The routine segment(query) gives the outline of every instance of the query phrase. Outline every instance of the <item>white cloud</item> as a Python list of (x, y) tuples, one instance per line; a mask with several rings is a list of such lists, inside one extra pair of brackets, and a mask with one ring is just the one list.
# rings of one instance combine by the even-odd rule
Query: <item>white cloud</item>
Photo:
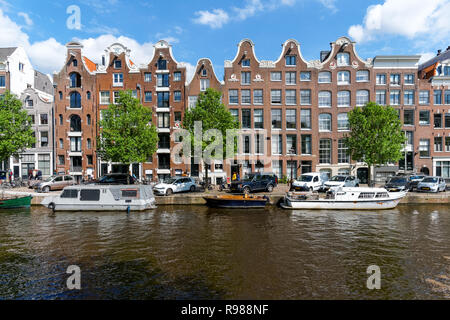
[(18, 16), (23, 17), (27, 26), (31, 26), (33, 25), (33, 21), (32, 20), (27, 13), (21, 12), (20, 13), (19, 11)]
[(258, 12), (263, 11), (265, 7), (262, 3), (261, 0), (249, 0), (244, 8), (233, 8), (233, 9), (237, 15), (237, 19), (242, 20), (244, 20), (255, 15)]
[(194, 19), (194, 22), (198, 24), (207, 25), (214, 29), (219, 28), (221, 28), (224, 24), (228, 23), (229, 19), (230, 19), (228, 13), (221, 9), (213, 9), (212, 12), (208, 11), (199, 11), (195, 13), (198, 17)]
[(337, 12), (338, 10), (335, 4), (336, 0), (319, 0), (319, 1), (324, 7), (328, 9), (333, 13)]
[(395, 35), (407, 37), (409, 39), (414, 39), (420, 37), (428, 37), (430, 41), (438, 42), (443, 40), (447, 40), (450, 35), (450, 0), (385, 0), (384, 4), (373, 5), (368, 7), (363, 23), (351, 26), (348, 31), (349, 36), (358, 42), (374, 40), (377, 36), (384, 35)]

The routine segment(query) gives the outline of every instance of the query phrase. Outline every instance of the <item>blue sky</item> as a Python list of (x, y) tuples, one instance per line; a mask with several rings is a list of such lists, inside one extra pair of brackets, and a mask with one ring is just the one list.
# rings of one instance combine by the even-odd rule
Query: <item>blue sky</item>
[[(439, 49), (444, 49), (450, 45), (450, 0), (379, 0), (361, 1), (339, 0), (230, 0), (226, 1), (186, 0), (159, 1), (91, 0), (68, 1), (46, 0), (37, 1), (21, 0), (0, 0), (0, 25), (4, 30), (0, 35), (0, 47), (23, 45), (36, 68), (48, 73), (59, 70), (64, 60), (65, 50), (64, 45), (73, 39), (79, 39), (85, 46), (86, 55), (95, 61), (99, 59), (103, 50), (109, 45), (118, 40), (132, 49), (132, 56), (136, 63), (147, 63), (152, 54), (152, 46), (158, 39), (166, 39), (172, 44), (175, 57), (179, 62), (185, 62), (190, 71), (200, 57), (208, 57), (213, 61), (220, 80), (223, 75), (223, 61), (234, 58), (239, 40), (250, 37), (255, 43), (257, 56), (265, 61), (278, 59), (282, 43), (291, 37), (300, 41), (303, 56), (308, 60), (318, 59), (320, 50), (328, 50), (331, 42), (342, 36), (349, 36), (357, 42), (357, 51), (361, 57), (368, 58), (377, 55), (404, 54), (423, 54), (425, 59), (431, 57)], [(65, 10), (71, 5), (77, 5), (81, 11), (81, 30), (70, 30), (65, 23), (69, 17)]]

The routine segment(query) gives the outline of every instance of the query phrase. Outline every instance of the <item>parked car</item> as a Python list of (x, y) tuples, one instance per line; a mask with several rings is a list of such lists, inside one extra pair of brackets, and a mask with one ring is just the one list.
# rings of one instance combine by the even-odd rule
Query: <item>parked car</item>
[(422, 180), (422, 181), (418, 183), (417, 187), (417, 191), (420, 192), (433, 192), (437, 193), (442, 191), (443, 192), (447, 191), (446, 190), (446, 183), (444, 179), (440, 177), (427, 177)]
[(411, 187), (410, 184), (408, 177), (404, 176), (396, 176), (389, 179), (384, 188), (388, 191), (391, 192), (409, 191)]
[(75, 180), (72, 176), (68, 175), (62, 175), (58, 176), (53, 176), (39, 183), (34, 186), (37, 192), (42, 192), (47, 193), (51, 191), (59, 190), (63, 190), (65, 187), (70, 186), (75, 184)]
[(305, 173), (307, 174), (302, 174), (298, 179), (293, 182), (291, 189), (291, 191), (319, 191), (323, 189), (324, 183), (328, 181), (329, 180), (327, 175), (326, 174), (316, 173)]
[(174, 193), (185, 192), (193, 192), (197, 190), (197, 186), (194, 179), (189, 177), (173, 177), (161, 183), (156, 184), (153, 188), (154, 193), (157, 195), (165, 195), (169, 196)]
[(235, 181), (231, 183), (231, 189), (230, 187), (231, 192), (238, 193), (243, 193), (248, 194), (253, 192), (264, 191), (272, 192), (278, 184), (278, 177), (273, 173), (250, 173), (245, 176), (243, 180), (239, 181)]
[(419, 182), (423, 181), (424, 177), (425, 178), (427, 177), (424, 175), (413, 175), (409, 177), (410, 187), (410, 191), (413, 191), (418, 188), (417, 187)]
[(326, 191), (330, 189), (330, 188), (341, 187), (359, 187), (359, 178), (358, 180), (355, 176), (341, 175), (336, 175), (338, 176), (333, 176), (330, 180), (324, 183), (323, 188)]
[(132, 176), (128, 174), (123, 174), (116, 173), (112, 174), (109, 174), (105, 175), (97, 180), (92, 181), (92, 183), (100, 184), (105, 185), (109, 184), (110, 185), (132, 185), (136, 183), (136, 179)]

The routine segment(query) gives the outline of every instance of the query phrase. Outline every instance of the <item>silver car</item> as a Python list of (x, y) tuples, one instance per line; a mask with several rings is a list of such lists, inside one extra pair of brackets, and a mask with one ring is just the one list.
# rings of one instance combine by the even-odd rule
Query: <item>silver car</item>
[(443, 192), (447, 191), (446, 190), (446, 183), (444, 179), (440, 177), (427, 177), (422, 180), (422, 181), (418, 183), (417, 187), (417, 191), (420, 192), (433, 192), (437, 193), (442, 191)]
[(330, 189), (330, 188), (345, 187), (359, 187), (359, 179), (358, 179), (354, 176), (340, 175), (336, 175), (338, 176), (333, 176), (330, 180), (324, 183), (323, 189), (326, 191)]

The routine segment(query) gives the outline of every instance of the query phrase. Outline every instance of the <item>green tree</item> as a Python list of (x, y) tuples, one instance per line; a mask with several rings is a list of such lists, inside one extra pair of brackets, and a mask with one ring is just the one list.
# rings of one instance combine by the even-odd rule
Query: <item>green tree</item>
[(102, 119), (99, 123), (100, 129), (100, 135), (97, 139), (97, 152), (99, 157), (103, 160), (129, 165), (133, 163), (142, 163), (147, 162), (149, 158), (153, 156), (157, 149), (158, 137), (156, 128), (152, 123), (152, 111), (141, 104), (138, 99), (133, 97), (131, 91), (121, 91), (118, 98), (116, 100), (116, 104), (111, 104), (108, 109), (102, 110)]
[[(226, 142), (227, 130), (236, 130), (240, 128), (240, 124), (239, 123), (221, 101), (222, 93), (209, 87), (205, 92), (200, 93), (196, 106), (186, 111), (183, 121), (183, 128), (188, 131), (189, 131), (191, 139), (191, 146), (196, 143), (196, 139), (201, 140), (202, 153), (214, 144), (221, 143), (223, 147), (223, 153), (220, 160), (224, 160), (227, 153), (226, 146), (227, 148)], [(205, 133), (212, 128), (221, 132), (224, 141), (217, 141), (213, 138), (205, 139)], [(201, 137), (195, 136), (195, 122), (202, 122), (202, 133)], [(205, 181), (207, 187), (208, 185), (208, 165), (205, 165)], [(213, 154), (214, 158), (219, 160), (220, 155)], [(236, 152), (236, 144), (234, 144), (234, 148), (233, 152)]]
[(349, 112), (348, 116), (351, 133), (345, 137), (346, 144), (349, 149), (348, 151), (353, 159), (365, 161), (369, 168), (369, 185), (372, 180), (371, 173), (373, 165), (382, 164), (386, 164), (390, 162), (397, 162), (403, 157), (402, 150), (406, 141), (405, 135), (402, 131), (402, 124), (398, 116), (397, 110), (389, 106), (382, 106), (370, 101), (362, 108), (358, 107)]
[(14, 95), (8, 91), (2, 96), (0, 96), (0, 160), (4, 161), (8, 159), (12, 156), (16, 156), (27, 148), (31, 148), (36, 141), (31, 125), (31, 118), (22, 107), (22, 102)]

